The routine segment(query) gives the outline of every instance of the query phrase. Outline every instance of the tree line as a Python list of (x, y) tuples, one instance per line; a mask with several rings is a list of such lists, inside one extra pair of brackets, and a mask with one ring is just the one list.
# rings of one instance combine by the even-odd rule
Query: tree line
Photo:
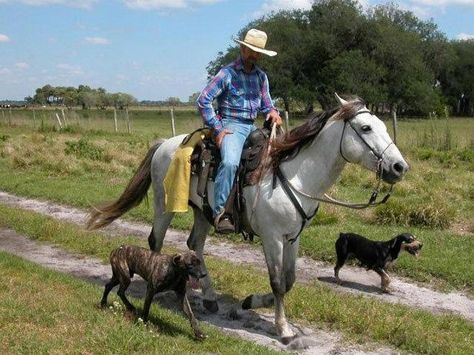
[[(286, 110), (290, 112), (290, 103), (296, 101), (305, 103), (307, 112), (312, 110), (314, 103), (319, 103), (324, 110), (335, 105), (334, 92), (357, 95), (365, 100), (375, 113), (395, 111), (400, 114), (426, 114), (430, 112), (437, 112), (443, 115), (447, 107), (455, 115), (474, 115), (474, 41), (449, 41), (433, 22), (419, 19), (412, 12), (403, 10), (393, 3), (376, 6), (365, 11), (355, 0), (324, 0), (315, 2), (309, 11), (283, 11), (270, 14), (251, 22), (238, 33), (241, 39), (250, 28), (263, 29), (268, 35), (267, 47), (278, 52), (276, 57), (262, 59), (261, 65), (266, 71), (270, 81), (272, 96), (282, 100)], [(223, 65), (228, 64), (238, 56), (239, 46), (233, 46), (221, 53), (207, 66), (208, 78), (213, 77)]]
[(33, 97), (30, 96), (25, 98), (25, 104), (52, 105), (61, 105), (69, 108), (77, 106), (80, 106), (84, 109), (88, 109), (94, 107), (101, 109), (111, 106), (121, 109), (137, 103), (136, 98), (129, 94), (120, 92), (116, 93), (109, 93), (103, 88), (94, 89), (86, 85), (79, 85), (77, 88), (73, 87), (52, 86), (48, 84), (40, 88), (37, 88)]
[[(103, 88), (94, 89), (86, 85), (80, 85), (76, 88), (74, 87), (52, 86), (48, 84), (40, 88), (36, 88), (34, 97), (29, 96), (24, 98), (24, 102), (14, 102), (15, 106), (37, 104), (35, 105), (65, 106), (69, 108), (80, 106), (84, 109), (89, 109), (93, 107), (100, 109), (104, 109), (111, 107), (122, 109), (131, 105), (154, 106), (173, 106), (195, 105), (199, 92), (194, 93), (190, 96), (188, 102), (183, 102), (177, 97), (170, 97), (164, 100), (143, 100), (139, 102), (136, 98), (129, 94), (120, 92), (116, 93), (109, 93)], [(13, 101), (6, 101), (10, 107)]]

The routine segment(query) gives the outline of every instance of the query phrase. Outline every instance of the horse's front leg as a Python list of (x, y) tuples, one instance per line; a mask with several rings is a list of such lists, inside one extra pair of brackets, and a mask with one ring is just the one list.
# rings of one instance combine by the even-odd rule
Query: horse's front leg
[(291, 244), (284, 237), (278, 240), (267, 239), (264, 243), (264, 249), (266, 261), (269, 273), (271, 287), (273, 292), (275, 303), (275, 324), (277, 332), (281, 339), (282, 343), (287, 344), (295, 337), (295, 334), (288, 324), (285, 314), (284, 303), (285, 294), (292, 288), (295, 280), (295, 274), (296, 260), (298, 249), (298, 242)]

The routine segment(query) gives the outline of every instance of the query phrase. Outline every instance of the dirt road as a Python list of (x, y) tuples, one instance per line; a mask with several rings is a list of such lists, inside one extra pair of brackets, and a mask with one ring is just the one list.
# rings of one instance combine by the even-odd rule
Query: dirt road
[[(299, 258), (297, 262), (297, 275), (298, 281), (309, 282), (318, 280), (341, 292), (347, 292), (376, 298), (385, 302), (399, 303), (418, 308), (422, 308), (434, 313), (454, 313), (474, 322), (474, 300), (459, 292), (443, 293), (398, 277), (392, 277), (392, 283), (393, 293), (389, 295), (379, 293), (380, 278), (373, 272), (368, 272), (363, 269), (345, 266), (339, 274), (346, 282), (341, 286), (334, 283), (333, 272), (333, 266), (329, 265), (307, 258)], [(49, 202), (19, 197), (0, 191), (0, 203), (29, 210), (83, 226), (86, 216), (85, 211)], [(249, 264), (266, 271), (266, 267), (262, 251), (247, 245), (235, 245), (231, 243), (220, 241), (215, 238), (209, 238), (206, 244), (206, 254), (232, 261), (236, 263)], [(151, 227), (140, 223), (132, 223), (118, 220), (103, 230), (108, 233), (118, 235), (135, 235), (145, 237), (149, 235)], [(169, 230), (164, 243), (183, 249), (188, 235), (180, 231)]]

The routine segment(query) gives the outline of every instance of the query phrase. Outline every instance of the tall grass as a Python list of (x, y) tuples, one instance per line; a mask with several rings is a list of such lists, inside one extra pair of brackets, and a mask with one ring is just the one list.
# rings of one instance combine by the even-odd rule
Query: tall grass
[[(388, 237), (399, 231), (425, 229), (448, 239), (453, 234), (461, 233), (470, 237), (474, 230), (474, 164), (473, 134), (474, 119), (451, 119), (447, 120), (416, 120), (399, 122), (399, 147), (410, 165), (410, 170), (403, 181), (395, 185), (394, 191), (388, 203), (375, 209), (356, 211), (324, 205), (308, 231), (318, 236), (315, 242), (302, 243), (302, 249), (304, 253), (318, 259), (330, 260), (333, 254), (334, 237), (342, 230), (369, 234), (375, 238)], [(99, 121), (90, 130), (82, 126), (70, 131), (44, 131), (23, 126), (9, 126), (0, 122), (0, 189), (22, 195), (49, 199), (68, 204), (87, 208), (103, 201), (117, 198), (155, 138), (169, 136), (171, 130), (166, 112), (162, 113), (162, 119), (156, 119), (157, 113), (152, 111), (146, 112), (143, 117), (139, 111), (133, 113), (137, 130), (131, 134), (101, 130)], [(357, 166), (350, 166), (344, 170), (341, 177), (330, 193), (339, 199), (366, 202), (376, 183), (374, 175)], [(189, 132), (192, 125), (200, 126), (200, 121), (193, 112), (181, 112), (176, 115), (177, 132)], [(442, 265), (436, 274), (457, 287), (466, 283), (464, 277), (449, 275), (449, 265)], [(151, 222), (153, 210), (143, 205), (131, 211), (127, 216)], [(192, 221), (190, 213), (177, 215), (173, 221), (173, 226), (182, 229), (190, 229)], [(433, 239), (436, 255), (442, 255), (442, 248), (452, 249), (448, 243), (438, 244)], [(456, 242), (472, 249), (465, 236)], [(426, 279), (432, 276), (419, 274), (417, 278)], [(423, 142), (424, 131), (429, 138)], [(400, 272), (408, 273), (406, 268)]]

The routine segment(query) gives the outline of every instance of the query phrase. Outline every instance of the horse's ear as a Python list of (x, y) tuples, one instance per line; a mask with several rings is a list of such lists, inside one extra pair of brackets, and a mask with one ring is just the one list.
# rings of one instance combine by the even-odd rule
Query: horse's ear
[(347, 101), (343, 99), (336, 93), (335, 92), (335, 96), (336, 98), (340, 104), (340, 105), (344, 105), (348, 103)]

